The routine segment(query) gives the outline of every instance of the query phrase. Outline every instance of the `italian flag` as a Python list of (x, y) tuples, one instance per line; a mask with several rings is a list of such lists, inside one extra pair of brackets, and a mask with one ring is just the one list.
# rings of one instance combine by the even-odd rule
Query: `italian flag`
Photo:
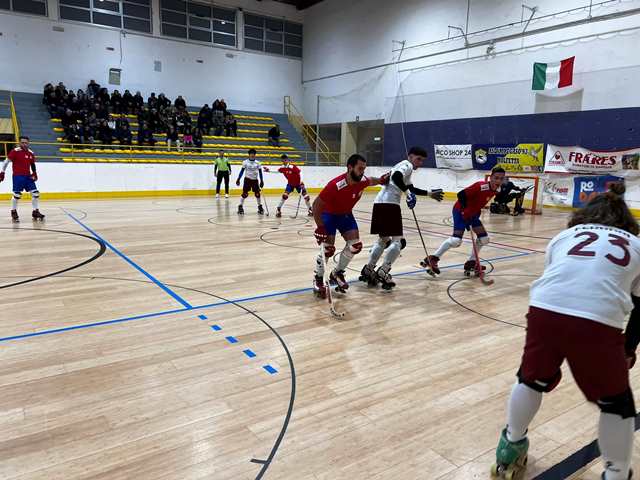
[(552, 63), (534, 63), (533, 72), (533, 90), (546, 90), (571, 86), (573, 82), (573, 73), (575, 56), (558, 62)]

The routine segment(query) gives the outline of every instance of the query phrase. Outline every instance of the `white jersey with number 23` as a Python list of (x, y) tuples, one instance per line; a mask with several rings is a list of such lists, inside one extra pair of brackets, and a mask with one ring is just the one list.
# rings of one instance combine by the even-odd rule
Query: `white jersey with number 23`
[(545, 267), (543, 275), (531, 285), (530, 305), (559, 313), (588, 319), (621, 329), (633, 306), (631, 295), (640, 296), (640, 238), (620, 229), (596, 224), (583, 224), (568, 229), (553, 237), (546, 250)]

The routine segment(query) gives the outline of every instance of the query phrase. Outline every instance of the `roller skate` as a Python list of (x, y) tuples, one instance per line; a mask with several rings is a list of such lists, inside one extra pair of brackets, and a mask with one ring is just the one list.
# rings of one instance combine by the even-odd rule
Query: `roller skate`
[(260, 215), (264, 215), (264, 209), (261, 203), (260, 205), (259, 203), (257, 213)]
[(330, 285), (335, 285), (335, 291), (339, 293), (345, 293), (349, 287), (349, 285), (346, 280), (344, 276), (344, 271), (333, 270), (330, 274), (329, 281)]
[(229, 194), (225, 194), (225, 199), (228, 199), (229, 198)]
[[(629, 472), (628, 480), (633, 480), (633, 470), (630, 469)], [(601, 478), (601, 480), (606, 480), (606, 474), (607, 473), (603, 472)]]
[(441, 272), (438, 266), (439, 257), (431, 255), (421, 261), (420, 264), (421, 267), (426, 269), (428, 273), (434, 276), (441, 273)]
[(366, 264), (362, 269), (359, 280), (364, 282), (368, 284), (368, 286), (373, 287), (377, 286), (378, 280), (376, 273), (373, 267)]
[[(476, 265), (476, 261), (474, 260), (468, 260), (464, 265), (464, 275), (467, 277), (478, 276), (478, 271)], [(481, 268), (484, 272), (486, 270), (486, 266), (482, 265), (481, 264)]]
[(238, 212), (237, 210), (238, 215), (244, 215), (244, 209), (242, 205), (239, 205), (238, 208)]
[(32, 217), (34, 221), (44, 221), (45, 216), (43, 214), (42, 215), (38, 209), (34, 209), (32, 213)]
[(19, 223), (19, 217), (17, 211), (18, 210), (11, 210), (11, 218), (14, 223)]
[(510, 480), (523, 480), (525, 473), (528, 457), (529, 440), (526, 437), (518, 442), (510, 442), (506, 437), (506, 427), (501, 433), (500, 439), (496, 452), (496, 462), (491, 468), (491, 475), (493, 479)]
[(281, 208), (279, 207), (278, 206), (276, 212), (275, 217), (278, 218), (282, 217)]
[(315, 294), (318, 298), (325, 299), (326, 297), (326, 288), (323, 277), (318, 275), (314, 276), (313, 286), (314, 296)]
[(395, 282), (393, 282), (392, 277), (389, 273), (390, 268), (388, 267), (382, 266), (378, 268), (376, 274), (377, 278), (381, 285), (382, 289), (386, 290), (390, 290), (396, 286)]
[(218, 193), (216, 193), (215, 198), (218, 199), (220, 198), (220, 194)]

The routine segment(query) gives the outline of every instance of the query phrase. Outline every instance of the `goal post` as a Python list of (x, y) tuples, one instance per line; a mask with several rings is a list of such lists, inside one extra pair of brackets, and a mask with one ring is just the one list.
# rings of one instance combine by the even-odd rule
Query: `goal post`
[[(529, 214), (542, 214), (543, 200), (543, 193), (542, 178), (534, 175), (519, 175), (507, 173), (507, 177), (518, 187), (526, 189), (527, 191), (525, 195), (523, 207)], [(485, 180), (489, 181), (490, 174), (485, 175)]]

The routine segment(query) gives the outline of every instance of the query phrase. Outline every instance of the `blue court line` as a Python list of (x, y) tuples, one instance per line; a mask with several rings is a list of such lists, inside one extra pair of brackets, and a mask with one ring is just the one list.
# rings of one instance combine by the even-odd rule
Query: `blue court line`
[[(0, 342), (4, 342), (52, 334), (63, 333), (69, 331), (78, 330), (134, 321), (189, 311), (205, 309), (239, 303), (243, 303), (292, 294), (308, 292), (312, 290), (312, 286), (308, 288), (292, 289), (266, 294), (223, 301), (197, 306), (191, 306), (188, 308), (177, 309), (126, 317), (112, 320), (83, 324), (67, 327), (4, 337), (0, 337)], [(525, 256), (534, 255), (526, 252), (512, 255), (486, 259), (486, 261), (495, 262), (504, 261)], [(425, 273), (424, 268), (412, 271), (395, 274), (394, 276), (404, 276)], [(463, 263), (440, 267), (442, 271), (462, 267)], [(355, 283), (358, 281), (354, 280), (348, 283)]]
[(272, 375), (277, 373), (278, 371), (272, 366), (268, 364), (263, 366), (264, 370), (265, 370)]
[(212, 325), (211, 328), (215, 331), (219, 331), (223, 329), (218, 325)]
[(199, 315), (198, 318), (202, 320), (207, 320), (208, 317), (204, 315)]
[(238, 343), (239, 341), (236, 337), (230, 336), (226, 336), (228, 337), (225, 337), (228, 342), (232, 344)]
[(187, 309), (191, 309), (193, 307), (187, 301), (148, 272), (103, 238), (96, 232), (86, 225), (72, 214), (63, 209), (66, 214), (83, 228), (90, 233), (116, 254), (145, 276), (169, 295), (175, 300)]
[(252, 350), (248, 349), (244, 350), (243, 351), (243, 352), (247, 357), (252, 358), (256, 357), (257, 356)]

